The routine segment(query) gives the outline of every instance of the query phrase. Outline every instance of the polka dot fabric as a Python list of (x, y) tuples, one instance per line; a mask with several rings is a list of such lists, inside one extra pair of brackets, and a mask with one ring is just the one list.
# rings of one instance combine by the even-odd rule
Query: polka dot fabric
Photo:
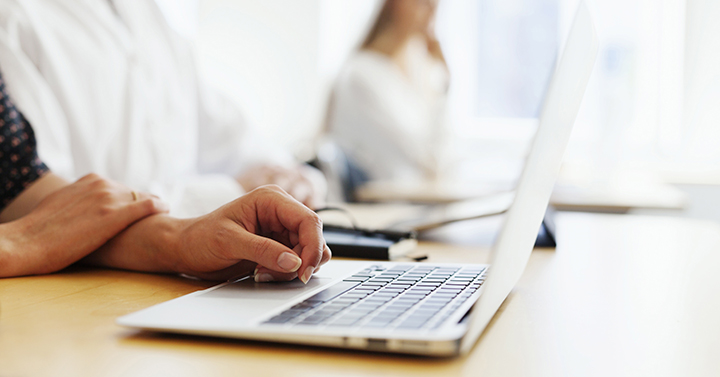
[(29, 123), (13, 104), (6, 91), (4, 80), (0, 72), (0, 210), (2, 210), (26, 188), (50, 169), (38, 158), (35, 135)]

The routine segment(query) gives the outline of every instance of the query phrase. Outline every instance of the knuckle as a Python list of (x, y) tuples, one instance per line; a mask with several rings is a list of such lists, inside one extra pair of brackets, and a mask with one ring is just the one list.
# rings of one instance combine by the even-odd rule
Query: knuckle
[(269, 185), (262, 186), (260, 189), (264, 192), (272, 194), (275, 193), (281, 193), (285, 191), (278, 185), (276, 184), (267, 184)]
[(96, 207), (97, 214), (101, 217), (107, 217), (113, 215), (116, 210), (115, 206), (114, 206), (107, 204), (103, 204), (105, 205), (100, 205)]
[(251, 192), (253, 195), (259, 197), (276, 197), (285, 194), (285, 191), (281, 187), (274, 184), (267, 185), (261, 186)]
[(89, 173), (80, 178), (81, 181), (94, 181), (100, 178), (101, 177), (97, 174), (95, 173)]
[(99, 176), (95, 177), (97, 178), (92, 179), (90, 183), (90, 187), (95, 190), (105, 190), (109, 188), (110, 186), (110, 182), (106, 179)]
[(316, 227), (320, 229), (324, 228), (323, 227), (323, 222), (322, 220), (317, 213), (313, 212), (308, 213), (310, 217), (309, 221)]
[(116, 202), (116, 200), (113, 195), (112, 192), (105, 187), (98, 187), (94, 192), (94, 196), (95, 200), (102, 204), (109, 205), (110, 205)]

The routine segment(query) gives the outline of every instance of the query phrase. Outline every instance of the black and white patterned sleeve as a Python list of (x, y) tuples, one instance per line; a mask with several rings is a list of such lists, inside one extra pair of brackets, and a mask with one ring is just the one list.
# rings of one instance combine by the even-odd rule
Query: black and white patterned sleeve
[(35, 135), (30, 125), (23, 115), (15, 106), (6, 91), (5, 82), (0, 72), (0, 211), (4, 208), (32, 183), (49, 171), (48, 167), (38, 158)]

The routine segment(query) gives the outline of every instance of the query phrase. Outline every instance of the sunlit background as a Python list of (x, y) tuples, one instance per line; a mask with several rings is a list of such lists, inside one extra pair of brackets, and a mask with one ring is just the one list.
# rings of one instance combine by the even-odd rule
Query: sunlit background
[[(661, 188), (679, 188), (687, 201), (685, 211), (672, 214), (720, 219), (720, 147), (720, 2), (709, 0), (598, 0), (589, 2), (602, 44), (598, 60), (576, 125), (559, 186), (569, 190), (650, 190), (663, 195)], [(158, 0), (172, 27), (195, 42), (201, 75), (241, 104), (248, 120), (303, 159), (312, 157), (315, 139), (325, 120), (329, 93), (334, 79), (367, 30), (378, 2), (369, 0)], [(511, 180), (517, 175), (543, 100), (543, 95), (578, 1), (574, 0), (440, 0), (436, 30), (449, 64), (451, 80), (447, 114), (453, 137), (455, 157), (473, 163), (453, 168), (456, 176), (491, 181)]]

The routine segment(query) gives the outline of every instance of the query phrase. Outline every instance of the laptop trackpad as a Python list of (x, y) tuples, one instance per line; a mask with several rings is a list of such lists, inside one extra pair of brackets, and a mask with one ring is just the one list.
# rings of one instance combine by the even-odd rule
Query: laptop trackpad
[(315, 276), (306, 285), (297, 279), (289, 282), (265, 283), (255, 283), (252, 278), (248, 278), (238, 281), (199, 295), (199, 297), (210, 298), (230, 298), (274, 300), (288, 300), (327, 284), (333, 280), (330, 278), (316, 277)]

